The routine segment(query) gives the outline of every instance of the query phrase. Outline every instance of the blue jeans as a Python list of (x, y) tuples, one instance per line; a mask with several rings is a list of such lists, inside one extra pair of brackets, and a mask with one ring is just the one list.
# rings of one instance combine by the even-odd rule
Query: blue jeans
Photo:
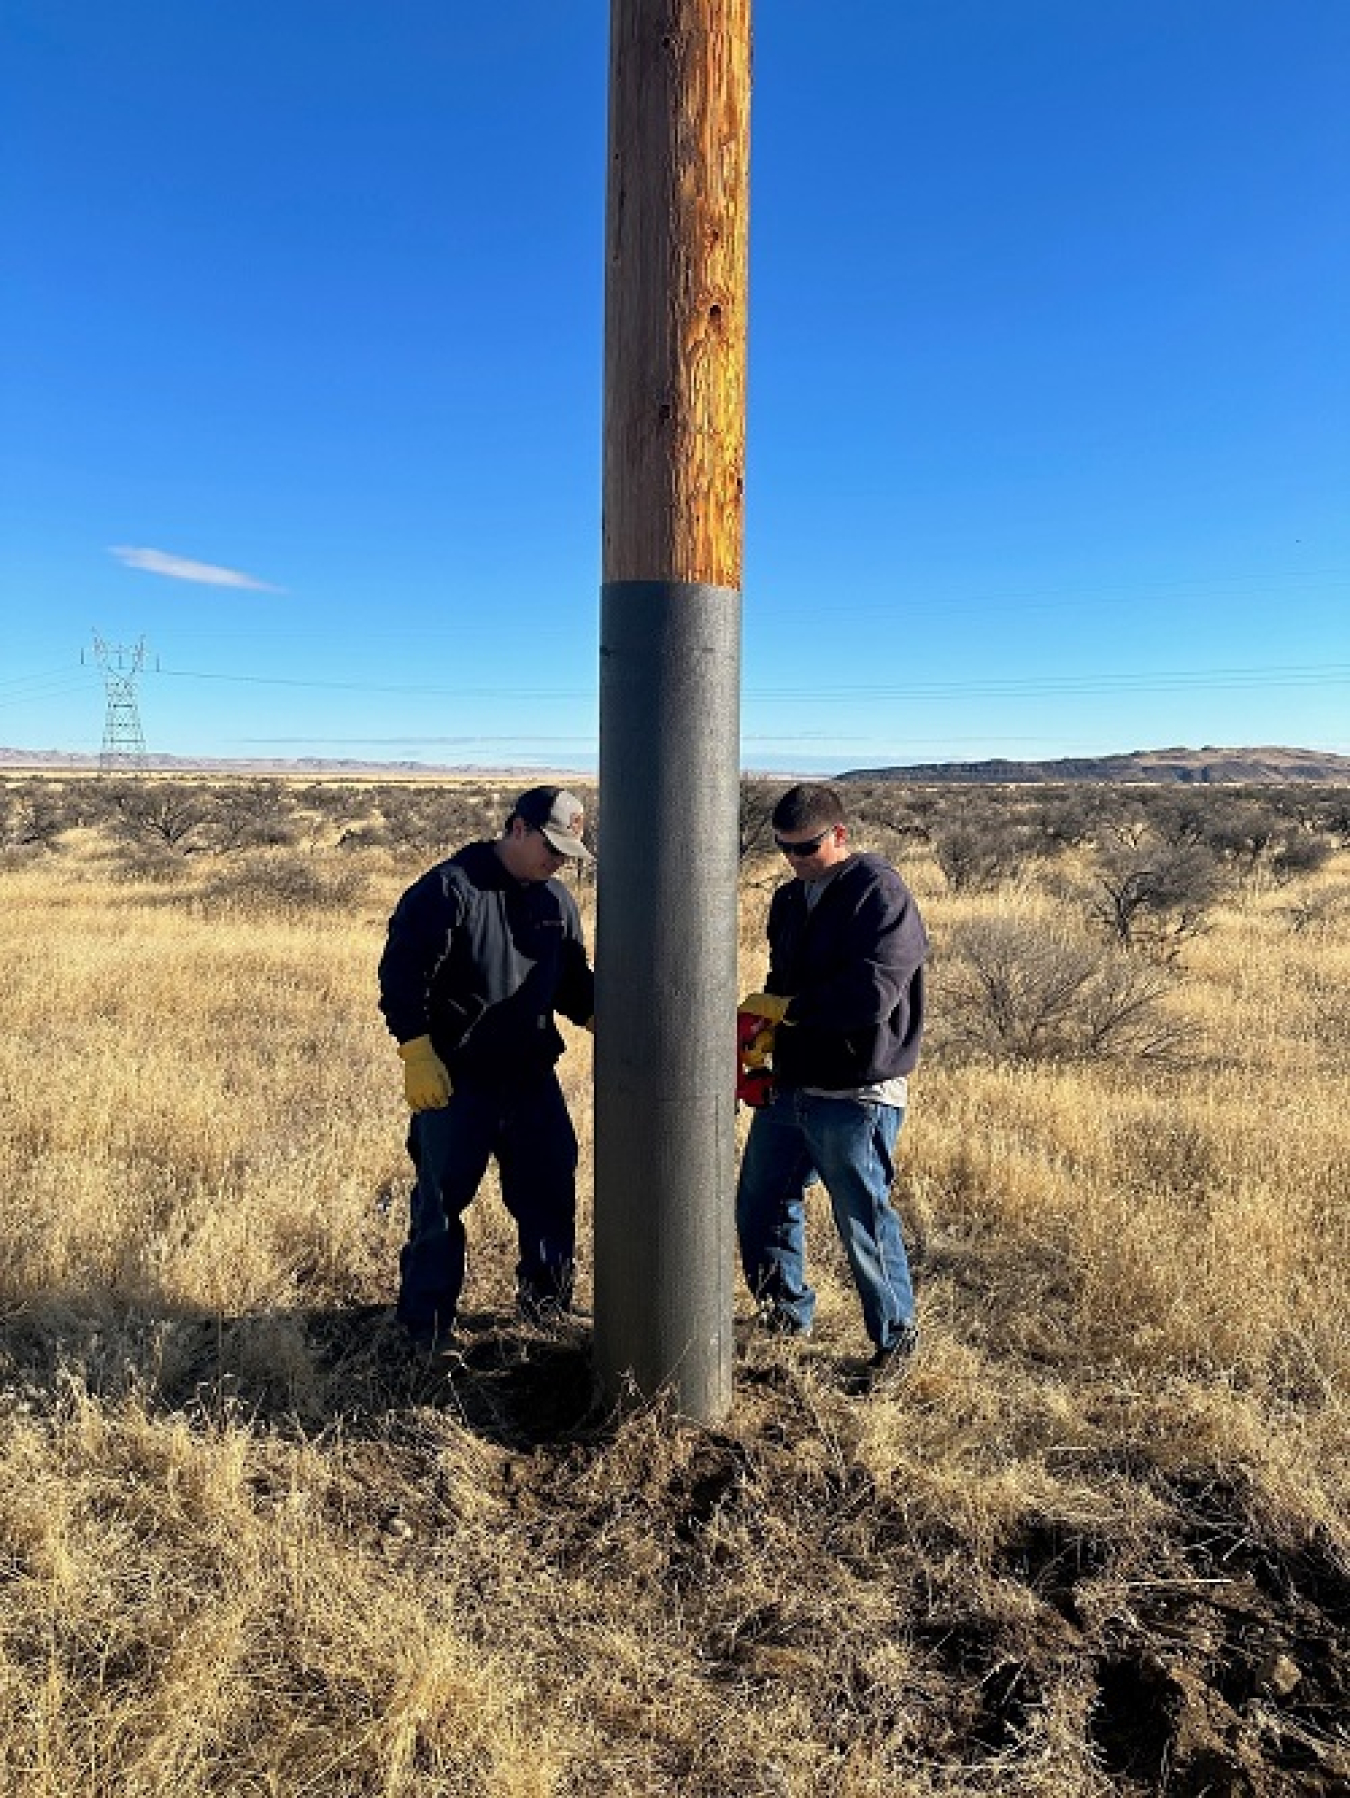
[(878, 1348), (892, 1348), (914, 1322), (914, 1296), (900, 1222), (888, 1196), (894, 1172), (893, 1151), (905, 1113), (897, 1108), (845, 1098), (822, 1097), (787, 1088), (754, 1115), (741, 1167), (735, 1210), (742, 1265), (749, 1289), (789, 1330), (805, 1332), (811, 1325), (817, 1296), (806, 1280), (805, 1189), (816, 1176), (824, 1183), (860, 1299), (868, 1335)]
[(465, 1275), (465, 1232), (461, 1216), (475, 1196), (492, 1156), (497, 1159), (503, 1200), (518, 1229), (517, 1295), (525, 1304), (553, 1302), (566, 1309), (571, 1302), (575, 1243), (575, 1180), (577, 1141), (556, 1075), (550, 1070), (527, 1082), (458, 1082), (446, 1107), (413, 1114), (407, 1146), (418, 1175), (411, 1195), (410, 1234), (400, 1256), (399, 1319), (413, 1335), (441, 1333), (452, 1327)]

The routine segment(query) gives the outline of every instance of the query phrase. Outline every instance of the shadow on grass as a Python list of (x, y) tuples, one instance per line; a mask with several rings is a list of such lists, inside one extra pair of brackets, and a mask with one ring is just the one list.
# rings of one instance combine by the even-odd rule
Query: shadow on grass
[(485, 1440), (514, 1449), (601, 1438), (612, 1428), (598, 1396), (591, 1360), (589, 1326), (570, 1322), (557, 1334), (486, 1312), (462, 1315), (453, 1351), (435, 1357), (413, 1349), (386, 1306), (299, 1308), (235, 1316), (157, 1315), (101, 1305), (96, 1315), (56, 1301), (25, 1306), (0, 1324), (0, 1410), (46, 1411), (73, 1382), (105, 1403), (134, 1397), (154, 1413), (207, 1422), (230, 1415), (282, 1434), (316, 1435), (337, 1428), (348, 1438), (388, 1437), (406, 1414), (429, 1408), (439, 1409)]

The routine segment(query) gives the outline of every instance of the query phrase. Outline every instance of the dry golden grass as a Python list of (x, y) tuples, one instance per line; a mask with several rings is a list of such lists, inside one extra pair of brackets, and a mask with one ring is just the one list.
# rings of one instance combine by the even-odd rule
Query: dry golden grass
[[(1347, 1454), (1350, 927), (1335, 906), (1291, 923), (1290, 904), (1345, 890), (1346, 856), (1296, 889), (1248, 894), (1191, 947), (1173, 1004), (1193, 1032), (1188, 1058), (1154, 1070), (1104, 1061), (1016, 1066), (931, 1055), (914, 1084), (898, 1195), (915, 1254), (925, 1341), (908, 1383), (873, 1402), (850, 1397), (842, 1372), (865, 1348), (855, 1300), (818, 1194), (811, 1226), (821, 1325), (807, 1347), (746, 1340), (728, 1427), (704, 1431), (652, 1409), (608, 1425), (589, 1417), (585, 1351), (520, 1329), (510, 1315), (511, 1232), (490, 1189), (473, 1208), (465, 1354), (444, 1373), (409, 1362), (386, 1322), (407, 1191), (397, 1070), (375, 1006), (374, 968), (389, 907), (421, 865), (370, 850), (354, 901), (213, 898), (205, 857), (174, 883), (117, 880), (106, 842), (92, 831), (0, 869), (1, 1452), (0, 1790), (45, 1798), (294, 1794), (553, 1798), (612, 1793), (874, 1798), (958, 1792), (1092, 1793), (1167, 1790), (1331, 1793), (1350, 1770), (1336, 1699), (1346, 1674)], [(952, 899), (924, 858), (909, 868), (935, 940), (935, 1007), (942, 1005), (944, 938), (959, 920), (996, 912), (1052, 920), (1057, 901), (1031, 877), (992, 896)], [(589, 1040), (578, 1032), (564, 1065), (590, 1183)], [(742, 971), (759, 977), (765, 889), (747, 881)], [(350, 856), (321, 848), (315, 867), (349, 883)]]

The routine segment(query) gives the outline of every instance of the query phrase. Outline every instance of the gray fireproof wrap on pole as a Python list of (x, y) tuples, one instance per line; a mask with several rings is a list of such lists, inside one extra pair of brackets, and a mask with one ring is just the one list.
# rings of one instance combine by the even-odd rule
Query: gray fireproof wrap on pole
[(595, 1149), (595, 1366), (610, 1402), (668, 1391), (683, 1414), (708, 1422), (725, 1417), (731, 1401), (739, 765), (740, 595), (734, 590), (689, 583), (632, 581), (602, 587)]

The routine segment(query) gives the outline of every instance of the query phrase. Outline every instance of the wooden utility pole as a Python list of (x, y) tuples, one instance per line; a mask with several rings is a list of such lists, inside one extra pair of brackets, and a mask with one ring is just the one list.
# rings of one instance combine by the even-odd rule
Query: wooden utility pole
[(606, 256), (603, 535), (600, 707), (600, 873), (597, 933), (596, 1136), (596, 1352), (599, 1377), (612, 1399), (669, 1392), (683, 1414), (711, 1422), (731, 1404), (740, 662), (747, 324), (750, 0), (612, 0)]

